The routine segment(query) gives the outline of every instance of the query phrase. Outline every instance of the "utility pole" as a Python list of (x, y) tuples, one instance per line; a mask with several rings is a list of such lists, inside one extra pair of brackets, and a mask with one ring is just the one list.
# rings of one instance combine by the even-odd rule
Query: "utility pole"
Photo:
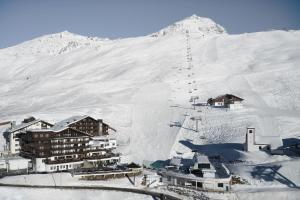
[(200, 116), (194, 116), (196, 117), (191, 117), (190, 119), (195, 121), (196, 125), (196, 130), (194, 131), (199, 132), (198, 128), (199, 129), (198, 123), (200, 123), (198, 122), (202, 120)]
[(134, 187), (135, 185), (135, 173), (134, 175)]
[(198, 98), (199, 100), (199, 96), (191, 96), (190, 102), (193, 102), (193, 108), (195, 111), (195, 103)]

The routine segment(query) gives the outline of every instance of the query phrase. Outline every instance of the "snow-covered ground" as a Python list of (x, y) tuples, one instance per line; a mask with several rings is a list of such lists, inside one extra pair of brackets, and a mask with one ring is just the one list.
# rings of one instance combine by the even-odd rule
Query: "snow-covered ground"
[(51, 174), (37, 174), (25, 175), (15, 176), (5, 177), (1, 179), (0, 178), (0, 183), (13, 184), (36, 185), (59, 186), (100, 186), (102, 185), (114, 187), (118, 187), (131, 188), (140, 186), (140, 183), (142, 178), (141, 176), (137, 177), (136, 178), (136, 184), (134, 187), (132, 184), (127, 178), (117, 179), (113, 179), (105, 181), (88, 181), (80, 180), (80, 176), (73, 176), (69, 173), (55, 173)]
[(89, 200), (101, 199), (118, 200), (122, 199), (127, 200), (149, 200), (154, 199), (150, 196), (136, 194), (112, 191), (108, 191), (86, 190), (75, 190), (53, 189), (40, 189), (18, 188), (0, 187), (0, 199), (5, 200), (30, 200), (54, 200), (58, 199), (71, 200), (84, 200), (82, 199)]
[[(294, 175), (300, 159), (283, 156), (271, 156), (261, 153), (259, 155), (242, 152), (242, 144), (245, 140), (246, 127), (250, 126), (255, 127), (258, 136), (278, 136), (288, 138), (299, 136), (300, 124), (300, 31), (282, 31), (278, 30), (237, 35), (230, 35), (219, 25), (210, 20), (193, 16), (148, 36), (113, 40), (94, 38), (89, 38), (66, 32), (41, 37), (10, 48), (0, 49), (0, 121), (20, 120), (29, 115), (53, 122), (75, 115), (84, 114), (103, 119), (118, 130), (116, 137), (119, 139), (120, 149), (127, 158), (140, 163), (144, 160), (164, 160), (176, 155), (190, 156), (192, 148), (198, 149), (205, 153), (218, 152), (228, 157), (246, 161), (239, 169), (231, 169), (250, 180), (254, 189), (263, 186), (268, 186), (267, 181), (257, 182), (251, 172), (257, 165), (280, 162), (279, 173), (283, 173), (286, 178), (298, 186), (300, 177)], [(194, 95), (199, 96), (199, 101), (204, 102), (209, 98), (228, 93), (244, 98), (244, 109), (237, 111), (227, 111), (202, 107), (193, 112), (189, 98)], [(203, 119), (199, 127), (199, 133), (195, 132), (195, 122), (190, 119), (191, 116), (199, 116)], [(286, 191), (290, 191), (284, 181), (279, 181), (274, 178), (271, 182)], [(173, 123), (180, 123), (183, 127), (169, 127)], [(193, 58), (189, 66), (187, 56)], [(189, 46), (191, 55), (187, 55)]]

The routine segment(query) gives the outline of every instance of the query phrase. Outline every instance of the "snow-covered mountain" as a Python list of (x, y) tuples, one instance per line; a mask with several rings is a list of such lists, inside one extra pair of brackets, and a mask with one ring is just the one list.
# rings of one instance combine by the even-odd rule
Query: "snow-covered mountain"
[(152, 36), (162, 36), (170, 34), (178, 33), (185, 34), (187, 31), (191, 33), (195, 33), (203, 36), (209, 34), (209, 35), (218, 34), (226, 34), (226, 30), (220, 25), (211, 20), (212, 19), (200, 17), (196, 15), (193, 15), (189, 17), (175, 23), (167, 27), (162, 29), (156, 33), (153, 33)]
[(104, 43), (110, 40), (106, 38), (87, 37), (71, 33), (67, 31), (62, 31), (64, 32), (44, 36), (25, 42), (13, 47), (8, 48), (4, 51), (9, 55), (14, 56), (27, 56), (36, 55), (34, 56), (41, 55), (55, 55), (60, 54), (82, 47), (89, 47), (93, 48), (100, 47)]
[[(122, 152), (136, 161), (165, 159), (174, 154), (187, 152), (186, 148), (179, 140), (193, 140), (193, 144), (208, 143), (244, 142), (245, 128), (250, 125), (256, 127), (259, 135), (279, 135), (283, 137), (292, 137), (299, 133), (300, 123), (300, 31), (273, 31), (233, 35), (227, 34), (224, 28), (209, 19), (193, 16), (152, 34), (143, 37), (112, 40), (86, 37), (66, 32), (48, 35), (8, 48), (0, 50), (0, 121), (12, 120), (16, 119), (20, 120), (26, 116), (31, 115), (54, 122), (73, 115), (86, 114), (103, 119), (117, 129)], [(185, 114), (191, 115), (191, 105), (189, 100), (192, 95), (198, 95), (201, 101), (225, 93), (232, 93), (245, 99), (245, 106), (243, 110), (229, 112), (205, 109), (198, 113), (202, 116), (201, 131), (205, 134), (206, 140), (200, 140), (197, 134), (188, 134), (178, 127), (169, 127), (170, 123), (179, 122), (193, 128), (194, 124)], [(191, 51), (191, 69), (187, 61), (188, 51)]]

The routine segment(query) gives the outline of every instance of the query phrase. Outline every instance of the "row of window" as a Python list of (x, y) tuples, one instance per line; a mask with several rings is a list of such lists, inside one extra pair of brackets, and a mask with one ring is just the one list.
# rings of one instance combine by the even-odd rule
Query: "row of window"
[[(68, 150), (64, 150), (60, 151), (56, 150), (57, 151), (51, 151), (52, 154), (60, 154), (69, 153), (73, 153), (77, 151), (74, 149), (70, 149)], [(79, 152), (78, 149), (77, 152)]]
[(97, 129), (97, 127), (89, 126), (78, 126), (75, 128), (81, 130), (90, 129)]
[[(75, 145), (73, 144), (65, 144), (61, 145), (53, 145), (50, 147), (55, 148), (62, 148), (75, 147)], [(76, 145), (76, 147), (79, 146), (81, 146), (81, 144), (77, 144), (79, 145)]]
[(50, 170), (62, 170), (71, 169), (72, 167), (72, 165), (70, 164), (68, 165), (62, 165), (52, 166), (51, 165)]
[[(203, 183), (202, 182), (190, 181), (185, 181), (181, 179), (177, 179), (177, 183), (178, 185), (187, 186), (191, 186), (196, 187), (197, 185), (197, 188), (201, 188), (203, 187)], [(224, 184), (223, 183), (219, 183), (216, 185), (220, 188), (223, 188), (224, 186)], [(170, 181), (171, 181), (171, 177), (169, 176), (167, 176), (167, 180)]]
[(39, 133), (34, 133), (33, 136), (33, 138), (45, 138), (43, 137), (48, 138), (49, 137), (49, 133), (45, 133), (37, 134)]
[(73, 142), (76, 142), (89, 141), (89, 138), (87, 137), (85, 138), (73, 138), (63, 139), (59, 139), (51, 140), (51, 143), (55, 143), (53, 144), (58, 143)]

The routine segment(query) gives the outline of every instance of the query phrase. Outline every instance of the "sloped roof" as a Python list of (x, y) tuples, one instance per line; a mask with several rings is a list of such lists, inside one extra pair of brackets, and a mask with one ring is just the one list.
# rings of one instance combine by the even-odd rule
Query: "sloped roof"
[(174, 157), (170, 160), (170, 164), (176, 166), (180, 166), (181, 164), (182, 158), (180, 157)]
[(225, 99), (232, 99), (232, 98), (236, 100), (242, 101), (245, 100), (241, 98), (231, 94), (224, 94), (226, 95), (222, 95), (215, 97), (217, 98), (212, 99), (215, 101), (217, 101)]
[(27, 123), (23, 123), (13, 126), (13, 127), (8, 129), (9, 132), (13, 132), (23, 129), (27, 127), (35, 124), (39, 122), (43, 122), (49, 124), (51, 123), (49, 123), (39, 119), (37, 119), (35, 120)]
[(207, 156), (199, 154), (200, 153), (195, 153), (194, 158), (193, 159), (195, 163), (210, 163), (210, 162)]
[(133, 162), (132, 162), (126, 166), (129, 168), (140, 168), (141, 166)]
[(73, 116), (69, 118), (63, 120), (54, 124), (55, 125), (51, 128), (54, 130), (61, 130), (66, 127), (67, 127), (72, 124), (77, 122), (90, 116), (84, 115), (81, 116)]
[(65, 127), (55, 128), (53, 129), (52, 127), (48, 129), (32, 129), (28, 131), (33, 132), (47, 132), (52, 133), (50, 132), (56, 133), (67, 129), (71, 129), (75, 131), (79, 132), (90, 137), (91, 137), (93, 136), (85, 132), (69, 127)]
[[(69, 118), (63, 120), (54, 124), (53, 129), (54, 130), (60, 130), (64, 128), (64, 127), (68, 127), (70, 125), (86, 118), (90, 118), (96, 121), (97, 121), (97, 120), (90, 116), (86, 115), (80, 115), (78, 116), (73, 116)], [(112, 128), (111, 126), (107, 124), (102, 121), (103, 124), (107, 125), (109, 129), (114, 130), (112, 131), (116, 132), (116, 129)]]
[(31, 129), (27, 131), (34, 132), (59, 132), (69, 128), (70, 127), (61, 127), (60, 129), (56, 128), (55, 129), (51, 127), (52, 128), (46, 129)]

